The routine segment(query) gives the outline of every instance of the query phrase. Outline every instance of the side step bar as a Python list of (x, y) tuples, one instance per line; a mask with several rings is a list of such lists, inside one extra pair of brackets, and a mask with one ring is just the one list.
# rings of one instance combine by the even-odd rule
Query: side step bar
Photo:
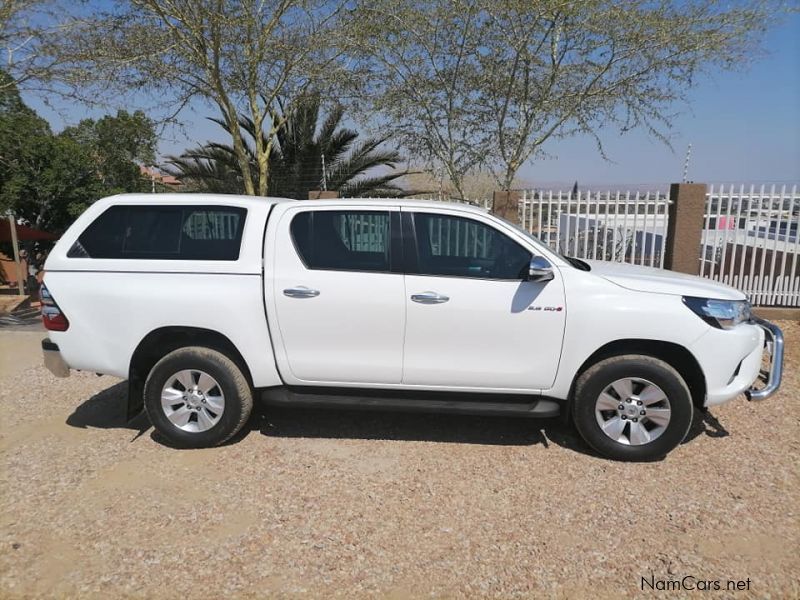
[(315, 388), (297, 388), (277, 387), (261, 390), (261, 398), (264, 403), (279, 406), (317, 408), (334, 408), (368, 410), (382, 410), (404, 412), (418, 412), (497, 416), (512, 416), (536, 418), (559, 417), (561, 407), (558, 401), (536, 397), (511, 396), (480, 394), (438, 393), (423, 392), (411, 393), (394, 390), (376, 390)]

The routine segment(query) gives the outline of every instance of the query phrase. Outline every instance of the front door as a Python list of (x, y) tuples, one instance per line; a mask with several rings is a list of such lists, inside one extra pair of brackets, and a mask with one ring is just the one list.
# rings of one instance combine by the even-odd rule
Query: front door
[(557, 371), (565, 325), (565, 308), (563, 284), (558, 269), (554, 268), (554, 279), (546, 282), (524, 281), (532, 253), (501, 230), (487, 218), (458, 216), (457, 212), (403, 212), (404, 235), (410, 273), (406, 277), (406, 331), (404, 351), (403, 384), (413, 385), (495, 389), (539, 390), (552, 387)]
[[(274, 294), (278, 327), (276, 349), (279, 365), (288, 383), (399, 384), (401, 379), (403, 334), (405, 324), (404, 281), (393, 252), (392, 230), (399, 227), (399, 210), (389, 208), (319, 208), (299, 207), (286, 210), (277, 226), (276, 248), (265, 250), (274, 257)], [(399, 253), (399, 233), (395, 238), (395, 254)]]

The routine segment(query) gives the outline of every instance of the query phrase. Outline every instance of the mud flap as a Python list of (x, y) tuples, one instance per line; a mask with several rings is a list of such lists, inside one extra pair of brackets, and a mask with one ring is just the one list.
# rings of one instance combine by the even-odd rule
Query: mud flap
[(128, 393), (127, 404), (126, 421), (130, 422), (140, 414), (144, 408), (143, 395), (144, 381), (133, 372), (131, 372), (128, 382)]

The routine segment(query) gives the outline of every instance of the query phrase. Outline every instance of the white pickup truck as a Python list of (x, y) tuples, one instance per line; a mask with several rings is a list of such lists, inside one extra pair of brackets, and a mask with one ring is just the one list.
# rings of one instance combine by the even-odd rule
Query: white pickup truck
[(784, 342), (779, 327), (750, 315), (750, 305), (740, 291), (700, 278), (656, 269), (563, 257), (523, 230), (483, 210), (459, 204), (393, 199), (303, 201), (207, 194), (119, 195), (97, 201), (68, 229), (48, 257), (42, 294), (44, 323), (50, 334), (43, 342), (45, 364), (56, 375), (67, 376), (72, 368), (129, 379), (129, 417), (145, 409), (154, 427), (172, 444), (191, 447), (217, 446), (232, 437), (249, 418), (254, 398), (294, 406), (376, 408), (529, 417), (569, 417), (587, 443), (604, 456), (625, 460), (647, 460), (663, 456), (685, 439), (695, 412), (745, 394), (752, 399), (766, 398), (780, 386)]

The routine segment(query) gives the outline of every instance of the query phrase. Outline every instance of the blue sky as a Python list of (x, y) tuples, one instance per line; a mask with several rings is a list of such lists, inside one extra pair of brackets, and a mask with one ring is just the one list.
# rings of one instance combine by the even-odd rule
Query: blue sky
[(548, 181), (566, 182), (575, 180), (600, 183), (667, 183), (681, 180), (687, 145), (693, 144), (688, 178), (696, 181), (715, 182), (800, 183), (800, 15), (794, 14), (781, 26), (770, 31), (765, 42), (766, 55), (745, 70), (718, 74), (701, 82), (689, 95), (689, 104), (673, 122), (670, 134), (673, 150), (641, 131), (622, 136), (609, 131), (602, 136), (606, 152), (614, 162), (605, 161), (598, 154), (594, 141), (584, 137), (563, 141), (547, 149), (558, 157), (525, 167), (520, 176), (532, 182)]
[[(548, 184), (579, 182), (583, 184), (664, 184), (681, 180), (687, 144), (693, 144), (688, 179), (712, 183), (800, 183), (800, 14), (793, 14), (780, 26), (770, 31), (765, 40), (766, 55), (744, 70), (717, 74), (704, 80), (689, 94), (689, 106), (679, 107), (681, 114), (673, 121), (670, 133), (672, 149), (639, 130), (622, 136), (614, 131), (604, 131), (601, 136), (611, 162), (603, 159), (597, 151), (594, 140), (587, 136), (554, 142), (544, 148), (552, 156), (521, 168), (519, 178), (526, 184), (544, 187)], [(185, 147), (210, 139), (223, 139), (219, 127), (203, 118), (212, 111), (201, 105), (181, 114), (185, 128), (167, 131), (160, 147), (161, 154), (179, 153)], [(58, 130), (87, 115), (96, 116), (106, 111), (87, 111), (82, 107), (56, 103), (50, 108), (34, 95), (25, 95), (25, 100)]]

